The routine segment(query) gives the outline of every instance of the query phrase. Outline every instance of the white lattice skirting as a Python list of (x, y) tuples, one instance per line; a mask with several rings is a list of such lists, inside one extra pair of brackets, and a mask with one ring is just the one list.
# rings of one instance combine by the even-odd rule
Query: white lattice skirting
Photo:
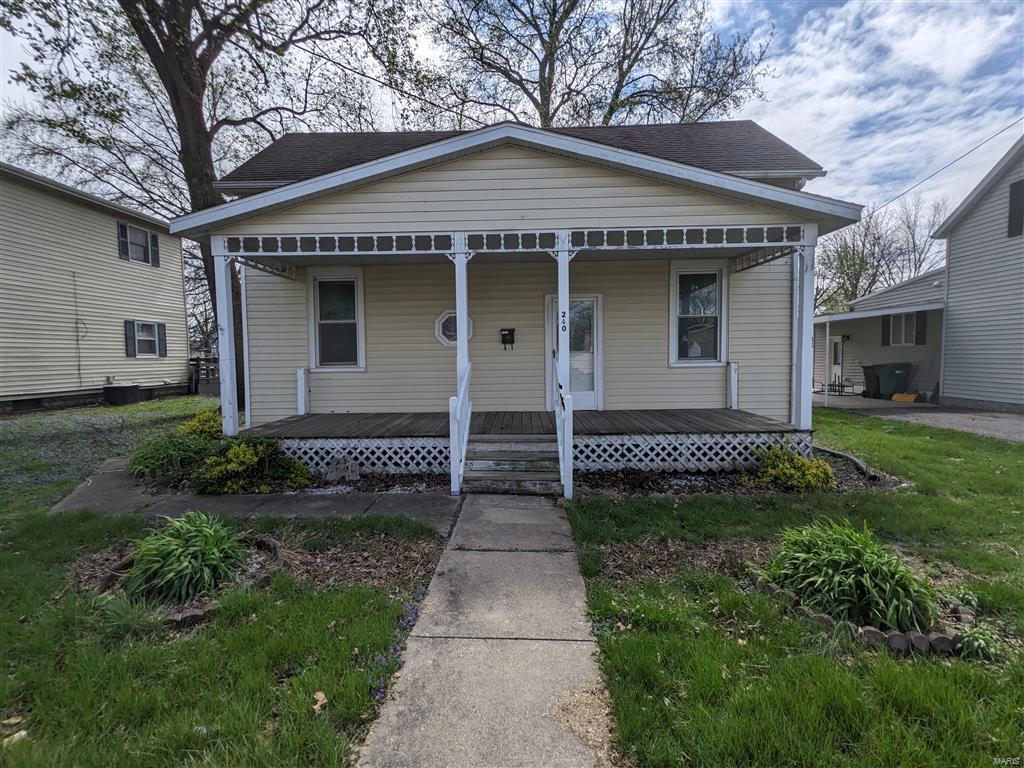
[(758, 452), (776, 446), (792, 448), (804, 455), (811, 455), (811, 434), (807, 432), (791, 433), (771, 433), (628, 435), (579, 436), (574, 438), (574, 468), (585, 471), (615, 470), (627, 468), (654, 471), (718, 472), (750, 467), (758, 464)]
[[(790, 433), (684, 434), (575, 436), (574, 441), (574, 468), (585, 471), (615, 470), (629, 468), (653, 471), (718, 472), (756, 466), (758, 452), (774, 446), (792, 447), (804, 455), (811, 455), (811, 432)], [(449, 474), (449, 439), (433, 437), (409, 437), (405, 438), (299, 438), (282, 440), (282, 448), (286, 454), (304, 463), (314, 472), (324, 472), (337, 460), (356, 462), (364, 474), (404, 474), (408, 473)]]
[(353, 439), (331, 438), (302, 438), (281, 440), (284, 453), (306, 464), (313, 472), (323, 473), (337, 460), (357, 462), (361, 472), (369, 474), (448, 474), (450, 470), (449, 442), (448, 438), (424, 437), (402, 438), (369, 438)]

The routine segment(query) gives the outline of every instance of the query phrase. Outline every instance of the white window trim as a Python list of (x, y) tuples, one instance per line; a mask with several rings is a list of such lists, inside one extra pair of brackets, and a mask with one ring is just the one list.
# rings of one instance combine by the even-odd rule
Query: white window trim
[[(897, 347), (911, 347), (915, 346), (916, 340), (916, 313), (899, 313), (890, 315), (890, 346)], [(912, 337), (908, 342), (906, 338), (906, 317), (914, 317), (914, 333)], [(901, 335), (903, 339), (900, 343), (895, 342), (894, 330), (898, 320), (901, 325)]]
[[(365, 323), (363, 277), (363, 269), (358, 267), (324, 267), (307, 269), (307, 326), (309, 357), (309, 368), (311, 372), (350, 373), (365, 372)], [(317, 281), (352, 280), (355, 284), (357, 336), (357, 365), (332, 365), (324, 366), (318, 365), (317, 300)]]
[[(448, 340), (442, 333), (442, 326), (444, 321), (450, 316), (456, 315), (456, 310), (452, 309), (450, 310), (444, 310), (435, 320), (434, 331), (435, 329), (435, 337), (442, 346), (452, 348), (456, 347), (457, 342)], [(473, 336), (473, 322), (471, 317), (468, 317), (468, 333), (467, 340), (471, 340)]]
[[(159, 357), (159, 330), (157, 321), (139, 320), (134, 320), (134, 332), (135, 358), (155, 358)], [(139, 327), (144, 324), (148, 324), (154, 326), (154, 334), (152, 338), (155, 351), (152, 353), (142, 353), (139, 349), (139, 340), (140, 338)]]
[[(727, 263), (720, 260), (676, 260), (671, 263), (668, 320), (669, 326), (668, 367), (673, 368), (720, 367), (727, 365), (728, 357), (729, 272)], [(678, 329), (678, 302), (679, 294), (678, 277), (682, 274), (706, 274), (717, 273), (719, 286), (719, 322), (718, 357), (714, 360), (678, 360), (677, 355)]]
[[(125, 222), (127, 228), (128, 262), (148, 266), (152, 266), (152, 233), (150, 230)], [(131, 256), (131, 247), (132, 249), (131, 234), (132, 230), (142, 231), (145, 237), (146, 260), (133, 259)]]

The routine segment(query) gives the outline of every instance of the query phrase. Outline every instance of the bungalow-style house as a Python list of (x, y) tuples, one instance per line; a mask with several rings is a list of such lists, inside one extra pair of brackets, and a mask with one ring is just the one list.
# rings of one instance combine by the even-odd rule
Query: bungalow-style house
[(1014, 145), (932, 235), (946, 241), (946, 266), (851, 302), (849, 312), (816, 317), (814, 381), (819, 388), (828, 382), (830, 393), (864, 390), (862, 366), (905, 362), (913, 367), (908, 389), (926, 394), (943, 405), (1024, 411), (1024, 136)]
[(180, 237), (169, 234), (168, 223), (6, 163), (0, 163), (0, 413), (99, 401), (107, 385), (139, 385), (141, 398), (188, 392), (188, 346)]
[(173, 234), (210, 241), (217, 260), (222, 412), (225, 433), (238, 432), (229, 271), (233, 262), (242, 265), (245, 412), (249, 434), (282, 439), (284, 449), (320, 471), (337, 462), (358, 464), (364, 472), (450, 472), (452, 490), (531, 490), (572, 495), (573, 469), (722, 470), (755, 462), (758, 450), (777, 444), (810, 448), (814, 247), (818, 236), (858, 220), (862, 207), (802, 191), (806, 181), (825, 174), (821, 167), (753, 122), (540, 129), (506, 122), (472, 131), (287, 135), (220, 180), (219, 187), (240, 198), (172, 221)]

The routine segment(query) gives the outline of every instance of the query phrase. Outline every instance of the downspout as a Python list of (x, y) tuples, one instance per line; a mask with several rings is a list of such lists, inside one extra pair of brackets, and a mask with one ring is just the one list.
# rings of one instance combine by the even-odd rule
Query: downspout
[(792, 273), (791, 278), (792, 293), (791, 298), (791, 411), (790, 423), (796, 426), (798, 418), (798, 404), (799, 386), (797, 361), (798, 345), (799, 313), (800, 279), (800, 260), (795, 249), (791, 256)]

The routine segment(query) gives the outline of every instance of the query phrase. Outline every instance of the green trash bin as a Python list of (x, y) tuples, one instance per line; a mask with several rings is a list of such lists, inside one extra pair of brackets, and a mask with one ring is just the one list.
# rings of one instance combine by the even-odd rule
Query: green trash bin
[(879, 389), (883, 398), (890, 398), (893, 394), (907, 392), (913, 368), (910, 363), (878, 364), (876, 371), (879, 382)]

